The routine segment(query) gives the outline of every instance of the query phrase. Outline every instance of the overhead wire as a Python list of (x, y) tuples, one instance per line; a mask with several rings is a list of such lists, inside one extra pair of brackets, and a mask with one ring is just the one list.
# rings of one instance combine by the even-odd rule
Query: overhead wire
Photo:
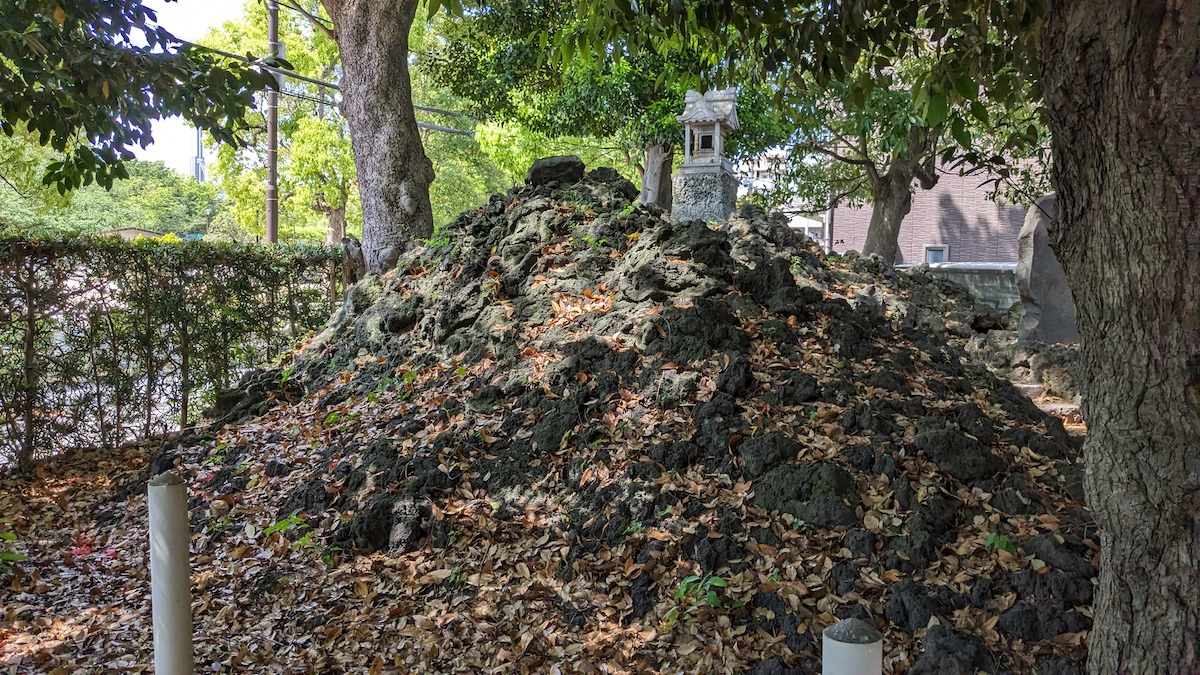
[[(340, 86), (336, 83), (317, 79), (302, 75), (289, 70), (268, 65), (248, 57), (187, 41), (181, 41), (182, 44), (207, 51), (248, 64), (254, 65), (272, 73), (315, 85), (329, 88), (335, 91), (341, 91)], [(459, 118), (465, 117), (462, 113), (423, 105), (413, 104), (414, 110), (440, 115)], [(428, 125), (424, 127), (441, 131), (451, 129), (438, 125)], [(473, 135), (474, 132), (455, 129), (453, 131), (461, 135)]]
[[(337, 101), (320, 98), (297, 92), (281, 89), (279, 93), (282, 95), (315, 103), (335, 107), (338, 105)], [(451, 134), (469, 136), (474, 136), (474, 132), (467, 130), (461, 130), (425, 122), (418, 120), (417, 125), (419, 128)]]

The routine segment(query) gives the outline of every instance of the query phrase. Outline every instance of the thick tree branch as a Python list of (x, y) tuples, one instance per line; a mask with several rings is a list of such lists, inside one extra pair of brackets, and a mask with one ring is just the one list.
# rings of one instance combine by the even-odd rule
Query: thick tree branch
[(336, 34), (332, 24), (326, 24), (325, 21), (295, 4), (290, 3), (285, 0), (278, 0), (279, 4), (295, 11), (299, 13), (305, 17), (313, 27), (321, 31), (330, 39), (336, 41)]
[(874, 164), (868, 159), (860, 159), (849, 157), (820, 145), (814, 142), (810, 142), (809, 147), (810, 150), (826, 155), (845, 163), (860, 166), (871, 166)]
[(848, 198), (861, 189), (864, 185), (864, 181), (860, 179), (848, 189), (830, 197), (828, 205), (825, 210), (833, 209), (844, 199)]

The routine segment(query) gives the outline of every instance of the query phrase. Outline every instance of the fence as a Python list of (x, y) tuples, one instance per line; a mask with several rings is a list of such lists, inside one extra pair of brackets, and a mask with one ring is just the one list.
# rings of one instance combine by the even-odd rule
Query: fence
[(0, 466), (15, 460), (22, 464), (70, 447), (113, 446), (187, 426), (197, 411), (247, 369), (264, 362), (324, 323), (341, 294), (338, 249), (318, 247), (285, 247), (96, 238), (49, 241), (0, 238)]

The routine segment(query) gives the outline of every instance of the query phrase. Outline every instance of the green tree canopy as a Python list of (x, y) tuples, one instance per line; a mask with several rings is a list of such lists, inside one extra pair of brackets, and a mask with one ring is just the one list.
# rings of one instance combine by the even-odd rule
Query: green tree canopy
[(206, 51), (189, 48), (156, 24), (156, 14), (139, 0), (14, 0), (0, 14), (0, 130), (10, 137), (26, 124), (39, 140), (64, 156), (48, 166), (46, 178), (63, 192), (96, 181), (108, 188), (115, 178), (128, 177), (125, 162), (133, 158), (132, 148), (151, 144), (151, 121), (178, 114), (227, 143), (237, 143), (245, 112), (253, 105), (253, 92), (272, 83), (271, 76)]
[[(362, 222), (355, 160), (346, 121), (339, 112), (337, 90), (296, 79), (287, 79), (280, 100), (280, 158), (279, 170), (281, 236), (285, 238), (338, 242), (346, 231), (359, 232)], [(430, 187), (435, 223), (447, 223), (460, 213), (485, 201), (489, 194), (508, 186), (504, 175), (487, 158), (473, 139), (425, 130), (421, 138), (439, 179)], [(255, 111), (249, 115), (245, 147), (218, 144), (212, 176), (230, 197), (230, 211), (240, 228), (253, 233), (262, 233), (265, 201), (266, 149), (265, 118)], [(280, 39), (286, 45), (291, 71), (312, 79), (335, 82), (340, 74), (338, 45), (329, 36), (328, 20), (320, 4), (309, 0), (281, 8)], [(247, 2), (242, 16), (212, 31), (202, 41), (207, 46), (234, 53), (265, 51), (267, 44), (267, 11), (261, 2)], [(415, 93), (425, 105), (455, 109), (460, 102), (419, 74), (412, 83)], [(434, 39), (424, 24), (416, 25), (411, 39), (416, 52), (424, 41)], [(466, 125), (471, 120), (456, 117), (450, 125)]]
[(66, 203), (47, 206), (38, 200), (20, 196), (0, 185), (0, 230), (8, 234), (42, 236), (63, 236), (132, 227), (176, 235), (207, 234), (223, 216), (226, 203), (217, 186), (185, 177), (161, 163), (132, 160), (125, 164), (129, 178), (115, 182), (110, 190), (95, 184), (74, 190)]
[[(519, 126), (544, 138), (590, 139), (591, 144), (611, 149), (631, 177), (657, 184), (651, 193), (668, 192), (660, 204), (669, 205), (669, 177), (674, 149), (682, 143), (683, 127), (674, 118), (683, 111), (686, 89), (700, 86), (699, 74), (708, 68), (705, 55), (690, 47), (664, 54), (646, 53), (627, 59), (595, 59), (582, 56), (556, 61), (547, 58), (548, 44), (574, 32), (580, 22), (571, 3), (507, 0), (485, 3), (476, 10), (444, 19), (438, 47), (416, 58), (417, 72), (428, 71), (435, 80), (469, 103), (471, 112), (481, 120)], [(739, 116), (743, 127), (730, 136), (727, 154), (736, 160), (746, 158), (787, 140), (791, 128), (771, 103), (770, 93), (762, 87), (748, 86), (739, 95)]]

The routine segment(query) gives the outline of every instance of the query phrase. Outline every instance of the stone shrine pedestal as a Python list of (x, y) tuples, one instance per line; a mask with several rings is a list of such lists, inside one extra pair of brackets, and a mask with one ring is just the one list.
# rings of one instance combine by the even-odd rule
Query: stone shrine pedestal
[(694, 220), (709, 222), (724, 222), (735, 209), (739, 183), (736, 177), (722, 165), (682, 165), (673, 177), (674, 199), (672, 211), (672, 219), (680, 222)]

